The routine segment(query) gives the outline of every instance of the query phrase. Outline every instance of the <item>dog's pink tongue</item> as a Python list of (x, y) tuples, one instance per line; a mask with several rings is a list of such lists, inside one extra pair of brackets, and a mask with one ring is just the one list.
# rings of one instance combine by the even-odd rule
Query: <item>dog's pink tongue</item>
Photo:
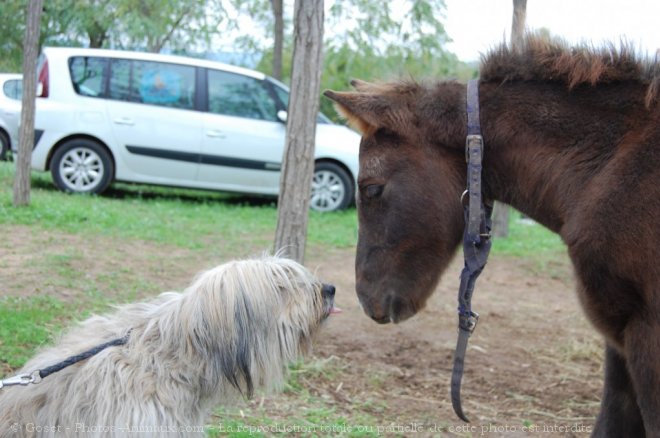
[(334, 306), (330, 309), (329, 313), (332, 314), (337, 314), (342, 313), (342, 309), (339, 308), (335, 306)]

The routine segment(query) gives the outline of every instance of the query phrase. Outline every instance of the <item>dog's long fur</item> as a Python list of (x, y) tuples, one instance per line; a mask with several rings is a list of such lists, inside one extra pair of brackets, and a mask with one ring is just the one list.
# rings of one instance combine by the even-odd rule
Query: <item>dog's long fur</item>
[[(107, 348), (93, 357), (54, 374), (33, 385), (0, 389), (0, 437), (29, 436), (37, 428), (60, 427), (58, 436), (87, 432), (104, 436), (125, 435), (132, 429), (152, 430), (154, 436), (165, 430), (182, 434), (203, 425), (211, 409), (216, 405), (230, 403), (242, 395), (250, 396), (255, 387), (268, 389), (278, 386), (285, 375), (287, 364), (309, 349), (311, 338), (332, 307), (322, 296), (322, 284), (303, 267), (290, 260), (274, 257), (264, 258), (231, 262), (205, 272), (183, 293), (167, 292), (151, 301), (120, 307), (115, 314), (90, 318), (66, 334), (57, 345), (42, 352), (28, 362), (20, 372), (31, 372), (54, 364), (104, 342), (130, 334), (126, 345)], [(42, 429), (38, 436), (50, 435)]]

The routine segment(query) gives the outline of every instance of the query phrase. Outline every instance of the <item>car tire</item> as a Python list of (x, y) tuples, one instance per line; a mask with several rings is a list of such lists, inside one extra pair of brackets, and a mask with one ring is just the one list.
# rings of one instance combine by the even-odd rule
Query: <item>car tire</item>
[(310, 204), (310, 208), (314, 210), (324, 212), (341, 210), (345, 209), (352, 204), (354, 197), (354, 189), (353, 180), (347, 171), (336, 163), (328, 162), (318, 162), (315, 166), (312, 183), (312, 190)]
[(72, 139), (60, 145), (53, 155), (50, 166), (54, 183), (62, 191), (74, 193), (86, 193), (99, 194), (106, 190), (113, 180), (114, 170), (113, 162), (110, 155), (106, 149), (96, 142), (86, 139)]
[(9, 137), (4, 131), (0, 131), (0, 160), (3, 161), (7, 160), (7, 156), (10, 148), (10, 142)]

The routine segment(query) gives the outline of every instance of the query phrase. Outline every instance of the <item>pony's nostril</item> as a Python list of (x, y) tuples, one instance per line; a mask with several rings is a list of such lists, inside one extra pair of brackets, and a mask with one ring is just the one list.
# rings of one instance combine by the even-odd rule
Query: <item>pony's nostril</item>
[(331, 297), (335, 295), (335, 289), (334, 285), (322, 283), (322, 292), (325, 296), (329, 296)]

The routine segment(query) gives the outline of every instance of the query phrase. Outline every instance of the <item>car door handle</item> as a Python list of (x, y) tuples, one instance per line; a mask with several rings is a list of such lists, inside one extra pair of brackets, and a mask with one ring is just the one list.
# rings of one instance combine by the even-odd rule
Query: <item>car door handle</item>
[(122, 118), (118, 118), (114, 119), (114, 123), (117, 124), (122, 125), (133, 126), (135, 123), (133, 119), (126, 117), (120, 117)]
[(222, 131), (218, 130), (209, 130), (205, 132), (207, 136), (213, 138), (219, 138), (223, 139), (227, 137), (226, 136)]

